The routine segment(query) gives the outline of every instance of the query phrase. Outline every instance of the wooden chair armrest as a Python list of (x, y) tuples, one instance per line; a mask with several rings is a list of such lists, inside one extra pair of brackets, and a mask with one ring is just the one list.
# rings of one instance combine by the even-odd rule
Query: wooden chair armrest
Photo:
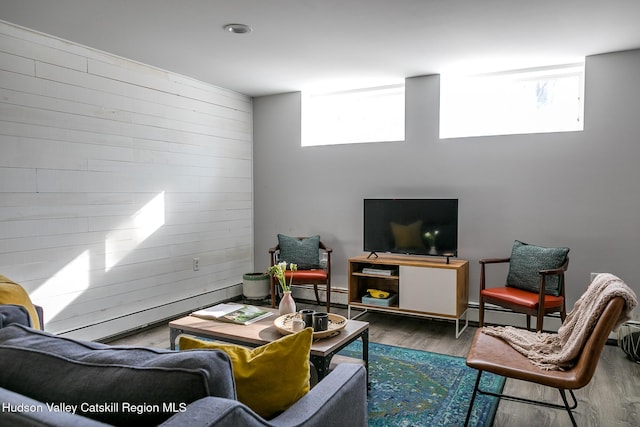
[(486, 288), (485, 273), (485, 266), (488, 264), (504, 263), (508, 263), (510, 260), (510, 258), (487, 258), (485, 259), (480, 259), (479, 262), (481, 266), (481, 270), (480, 277), (481, 275), (480, 285), (480, 289), (481, 291), (485, 289)]
[(510, 258), (489, 258), (485, 259), (480, 259), (479, 262), (480, 264), (484, 264), (503, 263), (510, 262)]
[(540, 270), (538, 273), (541, 275), (547, 276), (554, 275), (558, 275), (565, 274), (563, 273), (567, 270), (561, 267), (559, 268), (554, 269)]
[(569, 258), (567, 258), (561, 267), (553, 269), (539, 270), (540, 277), (539, 298), (539, 304), (544, 304), (544, 299), (546, 292), (546, 280), (547, 276), (560, 276), (560, 280), (561, 294), (564, 298), (564, 272), (568, 269)]
[(270, 266), (275, 266), (276, 256), (275, 254), (279, 251), (279, 245), (274, 246), (276, 247), (269, 248), (270, 260)]
[(480, 291), (485, 290), (487, 285), (485, 278), (485, 266), (488, 264), (495, 264), (509, 262), (512, 258), (485, 258), (477, 261), (480, 263)]
[(329, 247), (324, 244), (325, 243), (319, 242), (319, 248), (329, 253), (333, 252), (332, 251), (332, 248)]
[(569, 259), (567, 258), (565, 262), (561, 267), (553, 269), (540, 270), (539, 273), (540, 274), (544, 276), (553, 275), (560, 275), (564, 273), (568, 269)]
[(319, 244), (319, 248), (327, 253), (327, 263), (325, 267), (325, 271), (327, 272), (328, 278), (328, 283), (330, 283), (331, 277), (331, 264), (332, 264), (331, 260), (332, 248), (328, 247), (324, 243), (320, 242)]

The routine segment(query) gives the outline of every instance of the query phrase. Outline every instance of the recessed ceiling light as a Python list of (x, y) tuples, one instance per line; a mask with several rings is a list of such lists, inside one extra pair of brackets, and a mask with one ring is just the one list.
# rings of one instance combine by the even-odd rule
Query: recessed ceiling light
[(231, 33), (236, 34), (245, 34), (250, 33), (252, 32), (252, 28), (247, 25), (243, 24), (228, 24), (224, 26), (224, 30)]

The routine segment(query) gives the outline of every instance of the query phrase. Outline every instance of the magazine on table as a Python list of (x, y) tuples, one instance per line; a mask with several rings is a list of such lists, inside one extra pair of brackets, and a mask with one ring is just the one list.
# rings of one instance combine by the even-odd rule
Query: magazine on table
[(215, 306), (194, 312), (191, 314), (194, 316), (206, 319), (226, 321), (229, 322), (246, 325), (256, 322), (272, 315), (272, 312), (263, 309), (255, 306), (229, 303), (223, 303)]

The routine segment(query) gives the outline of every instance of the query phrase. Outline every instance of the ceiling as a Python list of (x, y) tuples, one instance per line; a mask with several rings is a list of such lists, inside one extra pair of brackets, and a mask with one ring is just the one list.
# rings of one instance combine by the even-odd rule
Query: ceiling
[[(580, 61), (586, 55), (640, 48), (640, 0), (256, 0), (1, 0), (0, 19), (252, 96), (259, 96), (293, 91), (356, 88), (397, 82), (408, 77), (449, 72), (487, 72)], [(238, 35), (222, 31), (227, 23), (245, 23), (254, 29), (250, 34)]]

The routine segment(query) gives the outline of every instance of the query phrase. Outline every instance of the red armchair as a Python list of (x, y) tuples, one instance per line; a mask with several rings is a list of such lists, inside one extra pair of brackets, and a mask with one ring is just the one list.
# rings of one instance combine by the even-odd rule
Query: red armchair
[[(289, 253), (283, 254), (288, 256), (286, 258), (282, 256), (281, 247), (281, 243), (269, 249), (270, 259), (270, 267), (282, 261), (289, 263), (299, 264), (299, 269), (293, 273), (289, 270), (284, 274), (288, 283), (293, 274), (292, 285), (313, 285), (316, 298), (318, 305), (320, 305), (318, 286), (321, 285), (326, 287), (326, 311), (330, 312), (331, 288), (331, 257), (332, 249), (320, 241), (318, 236), (317, 252), (318, 250), (318, 258), (323, 261), (318, 264), (317, 268), (312, 268), (300, 269), (300, 264), (298, 260)], [(277, 280), (272, 276), (270, 282), (271, 299), (272, 307), (276, 307), (276, 290)], [(296, 239), (301, 242), (311, 238), (300, 237), (292, 238), (285, 236), (279, 235), (279, 241), (284, 241), (280, 239)], [(325, 254), (320, 258), (320, 253)], [(326, 264), (323, 262), (326, 258)]]
[[(494, 304), (526, 315), (526, 325), (529, 330), (531, 316), (536, 316), (536, 331), (542, 331), (544, 316), (558, 311), (563, 322), (566, 316), (565, 287), (564, 274), (569, 266), (568, 248), (549, 248), (532, 245), (516, 241), (510, 258), (483, 259), (479, 260), (481, 266), (479, 304), (479, 327), (484, 326), (484, 312), (486, 303)], [(487, 287), (485, 276), (486, 265), (509, 262), (510, 266), (506, 286), (492, 287)]]

